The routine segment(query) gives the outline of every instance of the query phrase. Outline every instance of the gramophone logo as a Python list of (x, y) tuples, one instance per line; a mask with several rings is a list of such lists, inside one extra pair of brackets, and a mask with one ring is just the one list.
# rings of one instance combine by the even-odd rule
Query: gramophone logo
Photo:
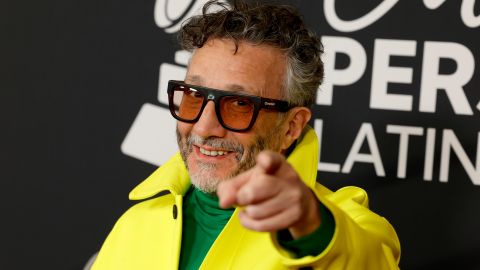
[[(173, 79), (181, 79), (185, 77), (187, 64), (190, 57), (190, 53), (182, 50), (176, 52), (174, 59), (175, 63), (161, 63), (159, 69), (158, 98), (159, 104), (144, 103), (128, 132), (121, 146), (121, 150), (124, 154), (155, 165), (161, 165), (178, 150), (175, 132), (176, 123), (168, 109), (168, 99), (166, 91), (168, 80)], [(157, 0), (155, 4), (154, 13), (154, 18), (157, 25), (167, 33), (174, 33), (178, 31), (183, 21), (196, 14), (200, 13), (203, 6), (208, 0)]]

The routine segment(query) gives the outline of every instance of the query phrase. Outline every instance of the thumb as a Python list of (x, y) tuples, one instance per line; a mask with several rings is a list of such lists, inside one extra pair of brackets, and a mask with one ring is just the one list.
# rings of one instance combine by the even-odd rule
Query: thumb
[(237, 193), (244, 184), (248, 182), (252, 173), (252, 169), (242, 173), (230, 179), (220, 182), (217, 188), (217, 195), (219, 199), (219, 204), (221, 208), (226, 208), (231, 207), (237, 203)]
[(272, 175), (276, 173), (280, 168), (281, 167), (284, 160), (285, 160), (284, 156), (279, 153), (273, 151), (267, 150), (258, 154), (256, 161), (257, 161), (257, 165), (261, 170), (267, 174)]

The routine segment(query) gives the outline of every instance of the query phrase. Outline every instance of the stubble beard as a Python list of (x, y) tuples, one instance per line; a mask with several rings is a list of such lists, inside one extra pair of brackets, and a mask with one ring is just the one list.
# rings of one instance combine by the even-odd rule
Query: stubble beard
[[(203, 138), (197, 135), (189, 133), (183, 139), (177, 127), (177, 141), (182, 158), (189, 172), (190, 180), (194, 187), (205, 193), (215, 194), (219, 183), (225, 180), (227, 180), (240, 174), (255, 166), (256, 163), (255, 158), (260, 152), (267, 149), (279, 152), (280, 146), (278, 139), (276, 141), (274, 134), (269, 132), (262, 135), (258, 135), (254, 137), (252, 145), (246, 149), (239, 143), (234, 141), (211, 137), (207, 138)], [(193, 151), (193, 144), (205, 145), (210, 147), (228, 150), (234, 152), (237, 163), (236, 169), (224, 177), (217, 177), (215, 171), (219, 169), (220, 164), (213, 163), (209, 163), (198, 161), (196, 165), (198, 171), (192, 172), (188, 165), (188, 157)]]

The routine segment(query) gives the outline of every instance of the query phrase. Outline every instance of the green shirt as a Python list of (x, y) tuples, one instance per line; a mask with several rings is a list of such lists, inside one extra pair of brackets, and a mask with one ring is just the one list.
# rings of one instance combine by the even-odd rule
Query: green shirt
[(198, 269), (211, 246), (230, 218), (234, 211), (234, 208), (228, 209), (223, 209), (219, 207), (218, 201), (218, 197), (208, 194), (202, 192), (192, 186), (184, 197), (183, 210), (183, 226), (181, 250), (179, 269)]
[[(183, 209), (183, 226), (182, 241), (179, 270), (195, 270), (199, 268), (208, 251), (234, 212), (234, 208), (226, 209), (219, 208), (218, 197), (204, 193), (195, 188), (191, 187), (184, 198)], [(280, 245), (291, 252), (297, 257), (320, 254), (326, 247), (332, 238), (335, 226), (333, 218), (330, 212), (322, 205), (320, 205), (321, 218), (322, 222), (320, 227), (315, 231), (309, 235), (293, 240), (287, 229), (279, 232), (278, 235)]]

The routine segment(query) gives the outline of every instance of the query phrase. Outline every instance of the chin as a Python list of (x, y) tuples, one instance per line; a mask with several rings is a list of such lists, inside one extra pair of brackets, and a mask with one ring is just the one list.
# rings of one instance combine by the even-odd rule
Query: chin
[(219, 183), (233, 177), (236, 171), (236, 167), (229, 170), (225, 172), (219, 172), (218, 170), (223, 168), (218, 168), (217, 164), (211, 163), (207, 163), (195, 162), (193, 166), (189, 166), (189, 172), (191, 183), (198, 189), (206, 193), (215, 194)]
[(192, 185), (198, 189), (205, 193), (214, 194), (216, 193), (218, 185), (223, 180), (213, 177), (205, 175), (191, 174), (190, 173), (190, 177)]

